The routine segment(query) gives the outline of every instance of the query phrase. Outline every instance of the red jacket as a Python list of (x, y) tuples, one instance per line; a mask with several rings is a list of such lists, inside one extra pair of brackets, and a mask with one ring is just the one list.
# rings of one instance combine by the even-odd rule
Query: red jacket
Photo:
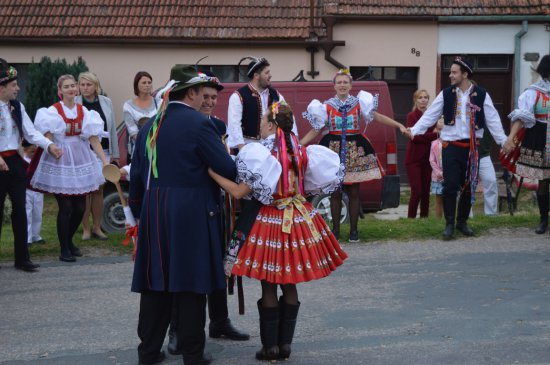
[[(405, 159), (405, 164), (410, 164), (423, 161), (429, 164), (429, 159), (431, 143), (434, 140), (438, 138), (437, 133), (433, 132), (435, 128), (435, 124), (427, 130), (425, 134), (421, 135), (416, 135), (412, 140), (408, 142)], [(413, 127), (423, 114), (419, 109), (415, 109), (407, 114), (407, 120), (406, 125), (408, 128)]]

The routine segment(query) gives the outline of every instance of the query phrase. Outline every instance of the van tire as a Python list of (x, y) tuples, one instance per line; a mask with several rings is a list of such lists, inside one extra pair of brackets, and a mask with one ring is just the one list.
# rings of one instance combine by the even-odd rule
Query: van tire
[[(311, 203), (315, 209), (319, 212), (325, 221), (328, 223), (332, 222), (332, 218), (330, 208), (330, 194), (322, 194), (314, 197), (311, 201)], [(349, 215), (349, 209), (348, 198), (346, 194), (342, 194), (342, 206), (340, 223), (342, 224), (349, 223), (350, 218)]]
[[(111, 233), (116, 232), (120, 232), (125, 230), (125, 218), (123, 209), (117, 192), (112, 192), (104, 197), (104, 207), (101, 224), (101, 229), (105, 232)], [(128, 197), (128, 193), (124, 193), (126, 197)]]

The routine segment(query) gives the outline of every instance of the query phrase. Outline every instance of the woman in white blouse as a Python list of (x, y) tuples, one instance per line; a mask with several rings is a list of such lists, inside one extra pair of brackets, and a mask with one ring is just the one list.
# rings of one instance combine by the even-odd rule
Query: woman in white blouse
[(124, 104), (123, 109), (124, 121), (127, 129), (128, 143), (128, 163), (130, 162), (132, 153), (133, 153), (134, 143), (140, 128), (140, 120), (152, 118), (156, 114), (157, 110), (157, 104), (152, 94), (152, 77), (148, 72), (140, 71), (135, 74), (133, 85), (135, 97), (126, 101)]
[[(352, 77), (347, 69), (339, 70), (333, 79), (336, 96), (322, 103), (316, 99), (311, 102), (303, 116), (310, 121), (313, 128), (301, 139), (300, 144), (307, 145), (324, 129), (328, 128), (328, 133), (321, 139), (320, 144), (326, 146), (340, 155), (341, 162), (345, 167), (344, 187), (349, 198), (350, 230), (349, 242), (359, 242), (357, 227), (360, 206), (359, 189), (360, 183), (375, 179), (381, 179), (384, 173), (375, 151), (371, 144), (362, 132), (366, 128), (359, 123), (362, 118), (367, 125), (373, 120), (398, 129), (404, 134), (408, 133), (405, 126), (394, 120), (377, 112), (378, 102), (378, 96), (361, 90), (356, 97), (349, 94), (352, 87)], [(340, 230), (341, 202), (341, 190), (337, 190), (330, 197), (334, 235), (339, 238)]]
[(103, 165), (107, 165), (100, 139), (106, 135), (103, 121), (97, 112), (90, 111), (74, 101), (78, 91), (76, 80), (72, 75), (62, 75), (59, 79), (57, 85), (61, 101), (47, 108), (38, 109), (35, 121), (35, 128), (59, 145), (63, 152), (61, 159), (56, 159), (48, 154), (42, 154), (31, 179), (32, 189), (53, 194), (57, 201), (59, 208), (57, 219), (57, 231), (61, 249), (59, 260), (67, 262), (73, 262), (82, 254), (72, 241), (74, 234), (81, 222), (85, 207), (85, 198), (87, 194), (97, 190), (105, 181), (102, 175), (101, 167), (97, 160), (98, 157)]

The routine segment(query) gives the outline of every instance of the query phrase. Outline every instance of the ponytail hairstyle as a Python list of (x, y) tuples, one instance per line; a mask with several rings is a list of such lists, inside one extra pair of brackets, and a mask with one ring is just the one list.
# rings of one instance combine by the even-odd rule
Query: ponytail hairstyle
[(297, 175), (299, 172), (292, 141), (292, 129), (294, 121), (293, 117), (293, 113), (289, 105), (284, 101), (275, 102), (268, 108), (267, 117), (268, 122), (275, 123), (282, 133), (277, 133), (277, 144), (280, 148), (284, 145), (280, 139), (284, 137), (284, 143), (286, 146), (286, 151), (291, 159), (293, 169)]

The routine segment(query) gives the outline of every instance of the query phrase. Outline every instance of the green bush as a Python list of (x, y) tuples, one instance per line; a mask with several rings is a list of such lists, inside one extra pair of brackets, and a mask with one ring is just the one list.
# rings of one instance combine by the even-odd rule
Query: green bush
[(70, 65), (65, 59), (59, 59), (52, 61), (48, 56), (43, 56), (39, 63), (32, 62), (28, 67), (28, 81), (26, 87), (26, 96), (25, 105), (27, 112), (33, 120), (37, 110), (42, 107), (47, 107), (53, 104), (59, 100), (57, 93), (57, 79), (64, 74), (70, 74), (77, 78), (80, 73), (89, 70), (84, 60), (80, 57)]

